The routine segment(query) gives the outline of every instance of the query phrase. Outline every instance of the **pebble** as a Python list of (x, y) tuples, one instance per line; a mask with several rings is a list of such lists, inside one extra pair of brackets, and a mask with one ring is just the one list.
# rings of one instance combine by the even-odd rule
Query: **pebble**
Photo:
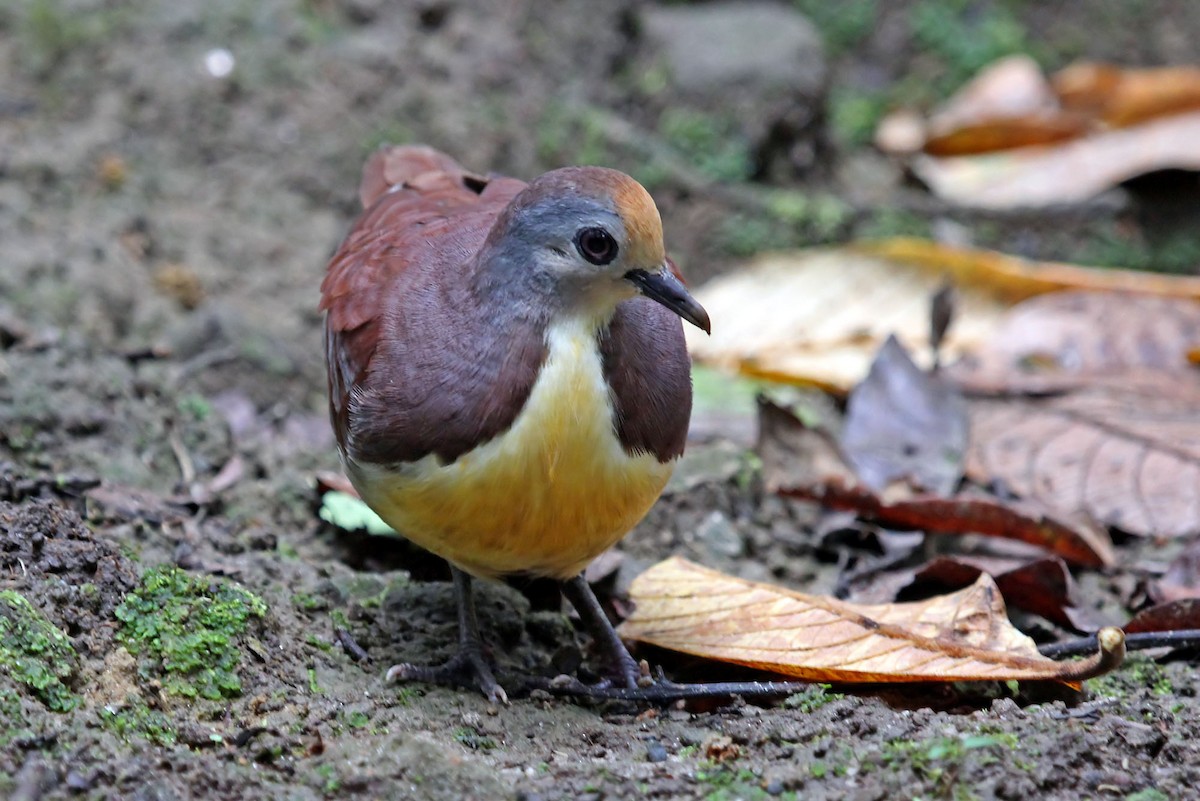
[(667, 750), (659, 741), (652, 741), (646, 745), (646, 758), (648, 762), (655, 763), (665, 762), (670, 757)]

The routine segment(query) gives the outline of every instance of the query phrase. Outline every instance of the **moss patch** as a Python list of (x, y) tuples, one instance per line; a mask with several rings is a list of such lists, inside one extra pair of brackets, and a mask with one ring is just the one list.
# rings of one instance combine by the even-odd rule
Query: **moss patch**
[(119, 709), (103, 708), (99, 711), (100, 720), (105, 727), (124, 740), (142, 739), (163, 746), (173, 745), (176, 741), (176, 731), (169, 718), (163, 712), (151, 709), (143, 702), (132, 699), (132, 703)]
[(139, 657), (139, 673), (145, 678), (160, 678), (166, 692), (185, 697), (215, 699), (240, 695), (241, 683), (237, 670), (241, 654), (237, 640), (246, 632), (250, 618), (263, 618), (267, 606), (261, 598), (226, 581), (192, 575), (175, 567), (158, 567), (145, 572), (140, 587), (128, 596), (115, 612), (122, 626), (117, 638), (129, 651)]
[[(67, 635), (55, 626), (19, 593), (8, 590), (0, 592), (0, 667), (16, 682), (25, 686), (52, 711), (65, 712), (77, 707), (79, 700), (65, 683), (75, 671), (77, 659), (75, 651)], [(8, 698), (8, 706), (16, 699)]]

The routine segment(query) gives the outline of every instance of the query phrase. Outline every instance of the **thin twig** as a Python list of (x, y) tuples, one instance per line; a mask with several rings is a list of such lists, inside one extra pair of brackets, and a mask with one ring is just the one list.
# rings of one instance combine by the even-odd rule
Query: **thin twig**
[(368, 653), (361, 645), (356, 642), (352, 636), (345, 628), (337, 627), (334, 631), (335, 638), (350, 658), (354, 661), (367, 661), (371, 658)]
[(196, 475), (193, 461), (176, 429), (172, 426), (169, 432), (168, 441), (179, 467), (182, 485), (186, 488), (190, 487), (195, 480)]
[[(1200, 629), (1187, 629), (1167, 632), (1139, 632), (1125, 635), (1125, 646), (1127, 651), (1143, 650), (1162, 647), (1184, 648), (1193, 647), (1200, 647)], [(1093, 636), (1046, 645), (1039, 648), (1039, 652), (1044, 656), (1052, 658), (1059, 658), (1093, 653), (1097, 647), (1097, 637)]]

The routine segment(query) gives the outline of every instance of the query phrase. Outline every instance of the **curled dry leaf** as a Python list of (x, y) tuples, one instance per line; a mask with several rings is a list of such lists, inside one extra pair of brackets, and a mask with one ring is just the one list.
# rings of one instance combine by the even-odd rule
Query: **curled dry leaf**
[(1050, 82), (1064, 109), (1090, 116), (1111, 127), (1123, 127), (1157, 117), (1166, 116), (1200, 108), (1200, 67), (1179, 66), (1143, 69), (1124, 69), (1112, 64), (1096, 62), (1080, 62), (1068, 66), (1053, 75)]
[(862, 484), (827, 433), (809, 427), (785, 409), (763, 400), (760, 404), (760, 437), (757, 450), (763, 463), (764, 482), (769, 490), (789, 497), (816, 502), (830, 508), (846, 510), (885, 527), (922, 530), (932, 534), (958, 534), (973, 533), (1006, 538), (1038, 546), (1074, 564), (1097, 567), (1113, 564), (1112, 545), (1105, 532), (1084, 522), (1069, 523), (1049, 516), (1030, 503), (1007, 502), (981, 494), (959, 494), (948, 497), (910, 492), (906, 486), (894, 484), (880, 494)]
[(911, 582), (899, 592), (899, 599), (919, 597), (935, 592), (944, 592), (962, 589), (977, 581), (981, 574), (991, 575), (1008, 606), (1036, 614), (1064, 628), (1079, 632), (1095, 631), (1098, 626), (1091, 624), (1075, 604), (1075, 584), (1063, 560), (1054, 557), (1028, 561), (989, 557), (941, 556), (914, 570)]
[[(945, 270), (900, 264), (853, 249), (778, 254), (762, 258), (744, 270), (715, 279), (696, 291), (697, 298), (722, 325), (709, 337), (688, 335), (690, 351), (698, 362), (759, 377), (813, 385), (841, 394), (861, 380), (878, 348), (893, 333), (915, 354), (929, 353), (929, 303), (943, 283)], [(985, 286), (959, 292), (956, 324), (941, 346), (947, 362), (984, 343), (1010, 303), (995, 297)]]
[(1032, 641), (1009, 624), (1002, 599), (990, 577), (983, 575), (966, 590), (914, 603), (874, 605), (857, 605), (735, 578), (675, 557), (655, 565), (636, 579), (629, 592), (637, 610), (619, 629), (620, 636), (678, 651), (814, 681), (837, 682), (893, 682), (987, 680), (1054, 680), (1072, 684), (1115, 668), (1124, 657), (1124, 634), (1108, 627), (1100, 632), (1101, 652), (1087, 660), (1062, 663), (1041, 656)]
[[(1026, 56), (1012, 56), (993, 63), (951, 97), (929, 118), (920, 154), (911, 159), (912, 170), (939, 196), (966, 205), (988, 208), (1030, 207), (1082, 201), (1130, 178), (1158, 169), (1200, 169), (1200, 158), (1193, 144), (1200, 126), (1200, 69), (1189, 66), (1127, 71), (1110, 64), (1085, 63), (1070, 66), (1047, 81), (1035, 63)], [(885, 144), (896, 139), (881, 130), (880, 138)]]
[(1154, 119), (1133, 126), (1094, 133), (1086, 137), (1070, 139), (1054, 144), (1015, 148), (974, 155), (939, 157), (923, 154), (912, 157), (911, 170), (938, 196), (964, 206), (988, 209), (1030, 208), (1081, 202), (1136, 176), (1165, 169), (1200, 170), (1200, 151), (1194, 144), (1200, 137), (1200, 112), (1195, 111)]

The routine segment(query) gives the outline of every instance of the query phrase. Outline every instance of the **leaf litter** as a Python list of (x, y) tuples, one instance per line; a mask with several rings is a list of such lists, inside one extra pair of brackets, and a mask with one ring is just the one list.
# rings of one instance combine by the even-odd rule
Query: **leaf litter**
[[(919, 369), (894, 336), (884, 341), (865, 379), (850, 392), (841, 439), (806, 423), (782, 407), (760, 398), (759, 454), (767, 490), (852, 512), (867, 523), (930, 533), (987, 534), (1038, 546), (1055, 557), (987, 553), (944, 556), (910, 570), (907, 588), (892, 578), (897, 594), (962, 588), (981, 580), (1025, 609), (1069, 631), (1096, 631), (1098, 618), (1080, 606), (1068, 563), (1096, 569), (1116, 563), (1108, 525), (1151, 536), (1191, 535), (1200, 507), (1194, 491), (1200, 440), (1196, 381), (1191, 363), (1200, 326), (1200, 307), (1188, 298), (1154, 296), (1159, 282), (1149, 277), (1150, 293), (1062, 292), (1035, 297), (1007, 312), (988, 341), (945, 371)], [(804, 661), (813, 643), (794, 631), (771, 645), (752, 639), (774, 613), (750, 604), (719, 627), (707, 606), (691, 624), (675, 629), (662, 621), (684, 609), (686, 604), (664, 610), (642, 584), (637, 610), (626, 624), (629, 635), (663, 646), (808, 678), (847, 680), (829, 669), (861, 656), (822, 652), (814, 662)], [(1149, 619), (1176, 633), (1194, 622), (1185, 614), (1172, 610)], [(953, 315), (935, 301), (930, 341), (946, 330)], [(764, 655), (773, 649), (795, 653), (778, 661)], [(730, 577), (707, 576), (710, 587)]]
[(1105, 63), (1078, 62), (1046, 78), (1031, 57), (1020, 55), (1003, 58), (986, 67), (924, 121), (910, 111), (901, 111), (882, 121), (875, 139), (882, 150), (909, 157), (911, 170), (938, 196), (962, 205), (988, 209), (1027, 208), (1083, 201), (1136, 176), (1164, 169), (1200, 170), (1200, 159), (1193, 144), (1200, 130), (1200, 68), (1181, 66), (1132, 70)]

